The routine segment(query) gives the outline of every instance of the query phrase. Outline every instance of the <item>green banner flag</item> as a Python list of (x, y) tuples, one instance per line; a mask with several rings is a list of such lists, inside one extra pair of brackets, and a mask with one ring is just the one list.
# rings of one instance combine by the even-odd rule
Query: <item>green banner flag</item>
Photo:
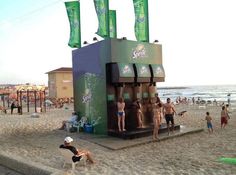
[(68, 45), (73, 48), (80, 48), (81, 46), (81, 37), (80, 20), (80, 5), (79, 1), (72, 1), (68, 2), (65, 2), (65, 4), (69, 21), (70, 25), (70, 37)]
[(137, 41), (148, 42), (149, 42), (149, 32), (148, 15), (148, 0), (133, 0), (134, 9), (135, 15), (135, 34)]
[(99, 24), (98, 31), (95, 33), (102, 37), (107, 38), (105, 37), (109, 37), (109, 5), (108, 0), (94, 0), (94, 4), (98, 19)]
[(117, 38), (117, 34), (116, 23), (116, 11), (114, 10), (109, 10), (109, 32), (110, 38)]

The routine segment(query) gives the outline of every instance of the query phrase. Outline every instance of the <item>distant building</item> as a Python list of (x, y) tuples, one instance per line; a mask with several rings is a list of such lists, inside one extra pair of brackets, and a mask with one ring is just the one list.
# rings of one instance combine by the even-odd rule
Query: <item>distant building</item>
[(48, 72), (45, 74), (48, 74), (48, 81), (49, 97), (52, 98), (68, 98), (73, 97), (73, 83), (72, 68), (66, 67), (62, 67)]

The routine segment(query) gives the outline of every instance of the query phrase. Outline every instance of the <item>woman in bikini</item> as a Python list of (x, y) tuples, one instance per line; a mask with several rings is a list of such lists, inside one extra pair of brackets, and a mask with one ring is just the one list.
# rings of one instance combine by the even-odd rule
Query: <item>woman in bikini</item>
[[(120, 97), (118, 102), (117, 103), (118, 113), (117, 111), (118, 121), (118, 126), (119, 132), (123, 131), (127, 131), (125, 129), (125, 110), (124, 112), (125, 104), (124, 99), (121, 97)], [(122, 128), (121, 126), (122, 124)]]
[(136, 102), (137, 111), (137, 115), (138, 127), (136, 128), (143, 128), (143, 124), (142, 117), (143, 116), (142, 111), (142, 106), (138, 98)]
[(161, 103), (157, 103), (159, 104), (155, 104), (155, 106), (153, 108), (153, 121), (154, 125), (153, 134), (153, 140), (158, 140), (158, 133), (161, 121), (162, 105)]

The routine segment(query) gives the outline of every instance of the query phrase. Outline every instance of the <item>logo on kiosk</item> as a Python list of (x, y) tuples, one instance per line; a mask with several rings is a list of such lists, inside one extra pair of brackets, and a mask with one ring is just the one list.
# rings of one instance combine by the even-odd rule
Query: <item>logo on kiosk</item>
[(84, 94), (82, 98), (82, 103), (89, 103), (91, 100), (92, 96), (91, 92), (87, 92), (86, 94), (85, 92), (85, 96)]
[(143, 76), (143, 74), (147, 74), (148, 72), (148, 71), (147, 67), (143, 66), (142, 66), (140, 70), (140, 72)]
[(135, 59), (139, 58), (143, 58), (147, 57), (146, 50), (144, 46), (145, 45), (139, 44), (138, 44), (136, 48), (132, 49), (132, 58)]
[(132, 71), (130, 67), (128, 66), (130, 65), (125, 65), (122, 71), (123, 74), (128, 74), (132, 73)]
[(161, 67), (157, 67), (155, 73), (157, 74), (155, 75), (162, 76), (163, 76), (164, 73)]

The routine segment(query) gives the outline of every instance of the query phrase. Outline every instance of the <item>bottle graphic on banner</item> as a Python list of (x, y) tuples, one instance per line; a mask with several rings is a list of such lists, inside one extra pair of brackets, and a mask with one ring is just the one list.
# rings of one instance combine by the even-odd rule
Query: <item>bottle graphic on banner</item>
[(109, 37), (109, 9), (108, 9), (109, 7), (108, 0), (94, 0), (94, 4), (98, 19), (99, 23), (99, 25), (98, 29), (96, 33), (97, 34), (102, 37)]
[(146, 0), (133, 0), (134, 9), (135, 17), (135, 34), (137, 41), (148, 42), (149, 42), (149, 35), (148, 12), (148, 1)]

